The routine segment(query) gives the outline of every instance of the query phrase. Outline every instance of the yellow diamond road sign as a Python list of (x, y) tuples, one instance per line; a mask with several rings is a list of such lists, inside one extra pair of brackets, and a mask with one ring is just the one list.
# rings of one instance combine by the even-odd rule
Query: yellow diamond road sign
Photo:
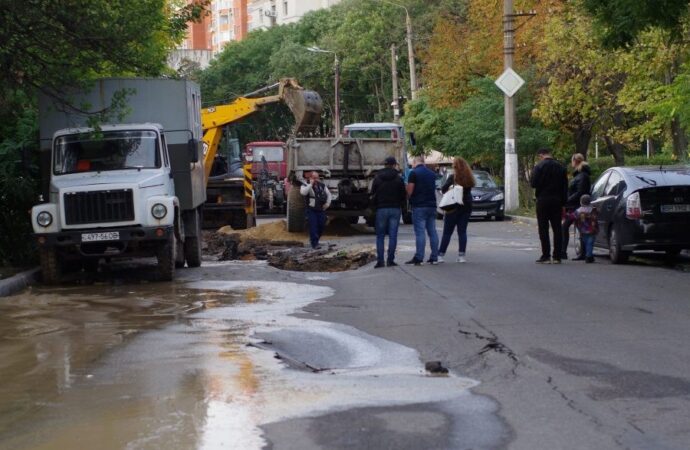
[(524, 85), (525, 81), (512, 69), (508, 67), (503, 73), (495, 82), (498, 88), (502, 90), (507, 97), (513, 97), (516, 92)]

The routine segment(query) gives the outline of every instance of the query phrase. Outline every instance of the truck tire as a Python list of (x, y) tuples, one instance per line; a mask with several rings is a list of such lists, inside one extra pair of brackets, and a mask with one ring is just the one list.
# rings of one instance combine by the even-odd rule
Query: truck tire
[(372, 228), (375, 227), (376, 223), (376, 216), (365, 216), (365, 221), (367, 226)]
[(184, 244), (184, 256), (187, 266), (191, 268), (200, 266), (202, 258), (201, 239), (201, 220), (199, 212), (195, 211), (196, 216), (195, 225), (194, 236), (187, 235)]
[(238, 211), (232, 213), (230, 221), (231, 228), (234, 230), (242, 230), (247, 229), (250, 223), (250, 219), (248, 215), (247, 215), (245, 211)]
[(39, 251), (40, 264), (43, 282), (49, 285), (58, 284), (61, 280), (63, 271), (60, 259), (55, 248), (41, 248)]
[(305, 225), (305, 205), (304, 200), (298, 187), (292, 187), (288, 193), (287, 206), (287, 232), (300, 232), (304, 231)]
[(177, 241), (174, 231), (170, 235), (167, 241), (159, 245), (157, 252), (157, 278), (161, 281), (172, 281), (176, 265)]

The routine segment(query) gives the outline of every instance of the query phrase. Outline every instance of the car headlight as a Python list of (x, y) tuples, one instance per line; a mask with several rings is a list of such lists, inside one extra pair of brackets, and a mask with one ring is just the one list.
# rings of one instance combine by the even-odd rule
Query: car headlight
[(48, 212), (45, 211), (41, 212), (37, 215), (36, 220), (38, 224), (39, 225), (43, 227), (47, 227), (51, 225), (53, 221), (53, 216)]
[(151, 215), (152, 213), (153, 217), (159, 220), (163, 219), (167, 214), (167, 209), (165, 205), (158, 203), (157, 203), (152, 206), (151, 211)]
[(491, 201), (499, 201), (504, 199), (504, 195), (503, 193), (499, 193), (495, 195), (491, 198)]

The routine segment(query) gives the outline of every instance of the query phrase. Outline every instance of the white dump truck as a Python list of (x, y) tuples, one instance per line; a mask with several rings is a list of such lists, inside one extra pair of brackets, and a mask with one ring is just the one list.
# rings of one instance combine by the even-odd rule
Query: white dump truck
[[(206, 199), (201, 136), (200, 90), (197, 84), (185, 80), (112, 78), (99, 80), (89, 89), (67, 92), (66, 96), (79, 110), (44, 96), (39, 99), (39, 117), (44, 182), (43, 202), (32, 208), (31, 219), (38, 248), (43, 279), (47, 283), (58, 283), (65, 271), (97, 268), (100, 260), (127, 257), (157, 257), (157, 279), (171, 281), (176, 267), (198, 267), (201, 263), (200, 208)], [(102, 116), (111, 108), (113, 99), (124, 96), (125, 106)], [(100, 123), (92, 124), (95, 117), (108, 117)]]

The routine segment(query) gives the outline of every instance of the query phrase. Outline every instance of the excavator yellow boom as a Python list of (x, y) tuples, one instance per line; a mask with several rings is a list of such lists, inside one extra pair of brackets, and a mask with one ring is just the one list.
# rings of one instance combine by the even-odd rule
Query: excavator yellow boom
[[(204, 166), (207, 181), (222, 137), (223, 127), (227, 125), (238, 121), (260, 110), (265, 105), (282, 102), (286, 104), (295, 118), (295, 132), (315, 129), (319, 124), (322, 108), (322, 101), (318, 93), (306, 90), (299, 85), (295, 79), (287, 78), (275, 84), (238, 98), (228, 104), (210, 107), (202, 110), (201, 116), (202, 120), (204, 151)], [(250, 97), (277, 87), (279, 91), (277, 95), (262, 97)]]

